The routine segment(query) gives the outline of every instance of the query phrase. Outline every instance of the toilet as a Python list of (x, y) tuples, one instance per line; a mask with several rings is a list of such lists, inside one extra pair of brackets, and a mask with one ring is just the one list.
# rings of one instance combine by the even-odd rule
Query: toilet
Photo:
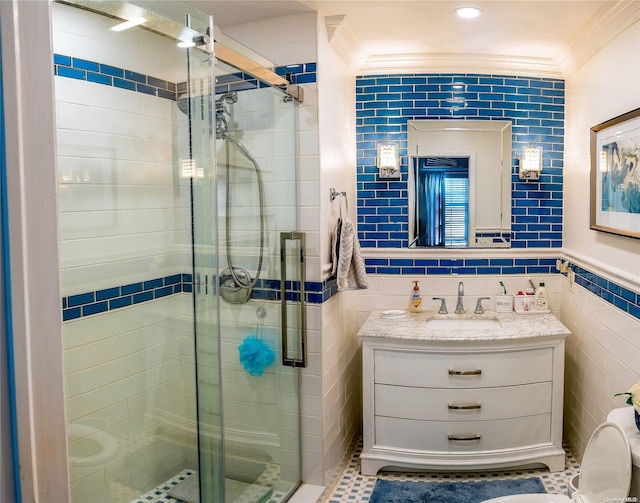
[(626, 406), (612, 410), (607, 417), (607, 421), (614, 423), (621, 427), (625, 431), (630, 445), (632, 462), (632, 475), (631, 486), (629, 494), (629, 502), (640, 502), (640, 432), (635, 423), (633, 407)]
[(605, 422), (597, 427), (593, 433), (586, 448), (581, 466), (579, 486), (578, 491), (571, 497), (564, 495), (540, 494), (525, 494), (506, 496), (487, 500), (483, 503), (585, 503), (626, 502), (630, 487), (631, 479), (631, 453), (629, 441), (626, 433), (622, 427), (613, 422)]
[(119, 453), (119, 447), (117, 439), (101, 429), (92, 424), (74, 423), (70, 423), (67, 427), (67, 431), (69, 443), (69, 460), (73, 467), (75, 475), (79, 478), (92, 474), (112, 464), (117, 460)]

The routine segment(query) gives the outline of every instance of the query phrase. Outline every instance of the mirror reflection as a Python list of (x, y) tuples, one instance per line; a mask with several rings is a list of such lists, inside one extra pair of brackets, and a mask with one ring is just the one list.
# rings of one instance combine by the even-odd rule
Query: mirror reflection
[(409, 247), (510, 247), (511, 193), (511, 121), (465, 120), (417, 120), (408, 122), (409, 192)]

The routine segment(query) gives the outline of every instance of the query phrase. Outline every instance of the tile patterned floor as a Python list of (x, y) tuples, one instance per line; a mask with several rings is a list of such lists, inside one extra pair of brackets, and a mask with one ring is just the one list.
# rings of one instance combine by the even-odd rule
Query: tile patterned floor
[(360, 465), (359, 456), (362, 446), (361, 440), (356, 447), (342, 476), (333, 489), (329, 497), (325, 499), (325, 503), (361, 503), (368, 502), (377, 478), (381, 479), (401, 481), (440, 481), (463, 480), (476, 481), (490, 479), (498, 480), (502, 479), (521, 478), (536, 476), (540, 478), (548, 493), (554, 494), (567, 494), (570, 480), (579, 471), (579, 466), (569, 449), (565, 446), (566, 457), (565, 472), (550, 473), (547, 469), (534, 469), (467, 473), (467, 472), (452, 473), (434, 472), (403, 473), (399, 472), (381, 472), (376, 476), (366, 476), (360, 474)]
[[(443, 472), (381, 472), (376, 476), (366, 476), (360, 474), (360, 462), (359, 457), (363, 443), (360, 438), (340, 479), (328, 496), (323, 499), (323, 503), (365, 503), (369, 501), (374, 486), (377, 479), (404, 481), (439, 481), (462, 480), (476, 481), (490, 479), (500, 480), (515, 478), (539, 477), (548, 493), (567, 494), (569, 481), (579, 471), (579, 466), (569, 449), (565, 445), (566, 463), (564, 472), (550, 473), (546, 468), (504, 471), (447, 473)], [(171, 479), (143, 495), (134, 499), (130, 503), (181, 503), (168, 496), (167, 492), (186, 476), (190, 476), (192, 472), (186, 470)], [(255, 482), (268, 486), (270, 481), (279, 476), (277, 468), (272, 466)], [(279, 503), (282, 499), (283, 494), (274, 491), (268, 503)]]
[[(184, 471), (148, 492), (131, 500), (131, 503), (183, 503), (173, 498), (168, 495), (168, 491), (173, 487), (194, 473), (193, 470), (184, 470)], [(271, 487), (274, 480), (279, 480), (279, 465), (271, 464), (254, 484), (258, 485), (262, 485), (266, 487)], [(271, 496), (267, 503), (280, 503), (284, 497), (284, 493), (273, 490)]]

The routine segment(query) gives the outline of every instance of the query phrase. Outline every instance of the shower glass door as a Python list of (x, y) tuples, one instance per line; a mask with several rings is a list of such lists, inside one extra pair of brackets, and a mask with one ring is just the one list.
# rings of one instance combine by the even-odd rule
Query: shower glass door
[[(211, 358), (211, 366), (201, 359), (213, 350), (205, 346), (211, 337), (205, 333), (211, 326), (204, 328), (196, 324), (198, 371), (198, 396), (201, 430), (210, 411), (205, 409), (216, 383), (222, 396), (221, 409), (224, 453), (225, 501), (286, 501), (300, 483), (299, 405), (298, 369), (283, 364), (282, 345), (281, 261), (280, 234), (296, 230), (296, 185), (295, 104), (288, 96), (230, 65), (220, 61), (215, 66), (216, 84), (212, 105), (216, 157), (214, 207), (210, 215), (195, 213), (196, 243), (198, 232), (217, 231), (217, 261), (213, 259), (200, 266), (205, 270), (216, 265), (215, 284), (210, 285), (210, 313), (214, 308), (217, 317), (211, 319), (219, 334), (219, 358)], [(285, 254), (290, 301), (298, 295), (298, 255), (288, 250)], [(292, 339), (299, 335), (300, 304), (291, 302), (287, 319)], [(196, 259), (195, 277), (203, 277)], [(199, 206), (195, 192), (193, 201)]]

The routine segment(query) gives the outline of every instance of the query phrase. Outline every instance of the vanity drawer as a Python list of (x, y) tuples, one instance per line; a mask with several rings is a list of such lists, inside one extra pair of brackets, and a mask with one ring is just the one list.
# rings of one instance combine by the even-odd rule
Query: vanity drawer
[(475, 421), (510, 418), (551, 413), (551, 398), (552, 386), (551, 382), (538, 383), (516, 386), (492, 388), (442, 389), (407, 387), (379, 384), (375, 385), (374, 393), (375, 415), (416, 420), (451, 421)]
[(553, 350), (548, 347), (522, 350), (487, 352), (459, 353), (408, 351), (376, 350), (374, 358), (374, 375), (376, 384), (434, 388), (473, 388), (507, 386), (548, 381), (552, 381)]
[[(551, 443), (551, 417), (549, 413), (533, 416), (487, 421), (463, 422), (433, 421), (422, 421), (375, 416), (374, 447), (398, 449), (410, 451), (429, 451), (452, 452), (486, 451), (515, 448), (537, 444)], [(450, 436), (457, 438), (450, 440)]]

